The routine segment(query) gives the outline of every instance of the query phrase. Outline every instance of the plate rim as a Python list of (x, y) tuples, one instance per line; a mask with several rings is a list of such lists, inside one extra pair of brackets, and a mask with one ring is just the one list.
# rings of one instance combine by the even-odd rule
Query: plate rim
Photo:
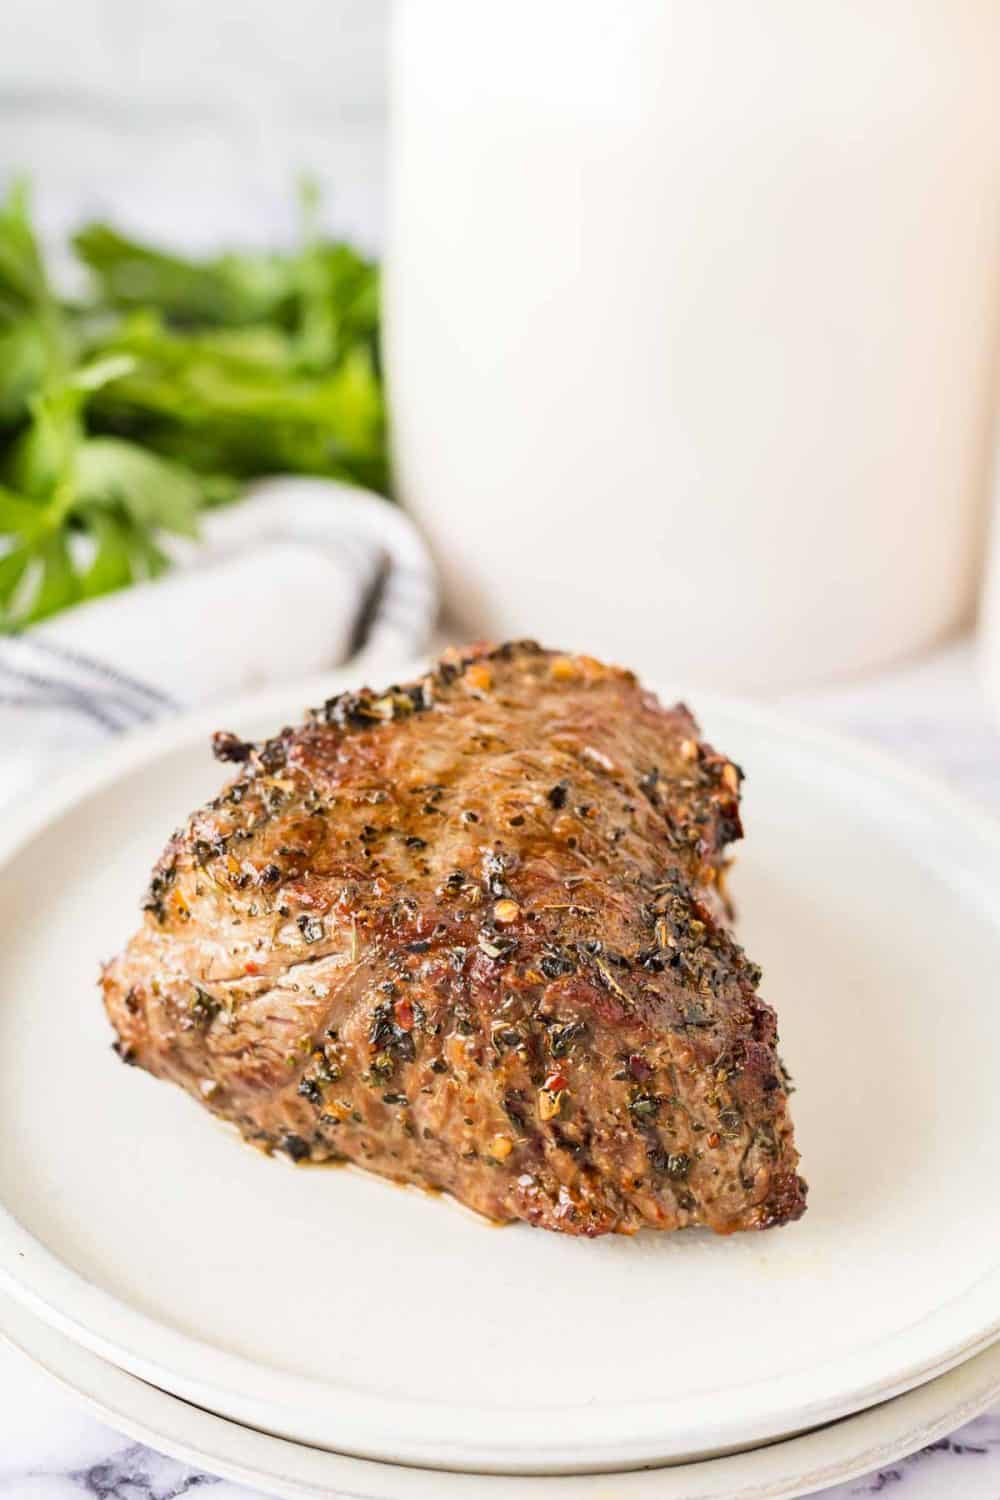
[(203, 1471), (244, 1485), (263, 1486), (282, 1500), (558, 1500), (606, 1500), (610, 1477), (621, 1500), (790, 1500), (874, 1472), (957, 1430), (1000, 1399), (1000, 1343), (941, 1376), (890, 1400), (800, 1436), (755, 1449), (692, 1463), (598, 1475), (515, 1477), (417, 1469), (332, 1453), (251, 1429), (148, 1384), (61, 1335), (7, 1296), (0, 1298), (0, 1339), (23, 1354), (116, 1431)]
[[(23, 1228), (5, 1204), (0, 1204), (0, 1284), (42, 1319), (105, 1360), (211, 1409), (239, 1391), (240, 1416), (260, 1428), (275, 1428), (306, 1404), (316, 1413), (325, 1402), (329, 1446), (385, 1461), (509, 1472), (510, 1446), (486, 1461), (484, 1439), (426, 1442), (427, 1404), (354, 1390), (242, 1358), (162, 1323), (89, 1282)], [(0, 833), (0, 868), (5, 868), (29, 840), (131, 771), (193, 744), (220, 722), (300, 715), (304, 706), (357, 679), (350, 668), (169, 718), (128, 736), (109, 750), (64, 773), (13, 811)], [(951, 1302), (942, 1303), (928, 1316), (888, 1337), (899, 1347), (942, 1317), (952, 1322), (956, 1303), (968, 1314), (951, 1343), (934, 1356), (899, 1361), (893, 1378), (850, 1378), (849, 1392), (816, 1382), (811, 1400), (795, 1402), (795, 1430), (827, 1422), (891, 1398), (969, 1359), (1000, 1337), (1000, 1263)], [(727, 717), (799, 742), (803, 747), (885, 780), (961, 820), (972, 837), (1000, 859), (1000, 820), (959, 792), (883, 751), (768, 706), (710, 692), (677, 693), (697, 703), (707, 718)], [(689, 1396), (671, 1405), (674, 1429), (691, 1420), (699, 1437), (688, 1452), (781, 1436), (780, 1390), (802, 1386), (800, 1374), (774, 1377), (744, 1389), (745, 1411), (739, 1427), (727, 1424), (724, 1435), (696, 1410), (703, 1400)], [(617, 1435), (587, 1444), (586, 1468), (596, 1471), (679, 1458), (658, 1425), (635, 1434), (643, 1412), (653, 1415), (659, 1404), (650, 1400), (621, 1406)], [(560, 1458), (547, 1438), (551, 1423), (561, 1415), (570, 1420), (585, 1408), (566, 1405), (538, 1410), (530, 1441), (517, 1440), (520, 1466), (540, 1473), (582, 1469), (577, 1441)], [(484, 1407), (450, 1405), (451, 1428), (478, 1416), (483, 1434), (495, 1413)], [(837, 1364), (843, 1372), (866, 1364), (875, 1345), (865, 1345)], [(423, 659), (399, 669), (400, 678), (423, 668)], [(664, 699), (676, 693), (651, 685)]]

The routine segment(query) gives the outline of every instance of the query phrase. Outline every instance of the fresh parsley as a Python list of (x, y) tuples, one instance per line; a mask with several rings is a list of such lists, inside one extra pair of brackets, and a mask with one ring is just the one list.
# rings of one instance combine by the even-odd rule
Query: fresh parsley
[(235, 499), (244, 481), (259, 474), (297, 472), (349, 478), (386, 493), (389, 487), (382, 381), (378, 357), (379, 291), (378, 267), (348, 245), (321, 236), (315, 191), (303, 189), (303, 242), (286, 253), (229, 253), (202, 260), (182, 257), (129, 238), (107, 224), (89, 224), (73, 238), (74, 252), (88, 272), (90, 294), (74, 303), (58, 297), (52, 287), (32, 223), (27, 189), (17, 182), (0, 203), (0, 629), (18, 628), (88, 598), (155, 576), (169, 564), (160, 542), (164, 532), (195, 536), (202, 508)]

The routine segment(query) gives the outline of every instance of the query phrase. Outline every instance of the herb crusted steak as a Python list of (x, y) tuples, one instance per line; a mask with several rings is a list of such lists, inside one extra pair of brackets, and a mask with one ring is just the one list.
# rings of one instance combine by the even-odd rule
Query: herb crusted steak
[(172, 838), (152, 876), (143, 927), (101, 978), (121, 1057), (182, 1086), (253, 1141), (301, 1160), (345, 1158), (391, 1177), (443, 1189), (483, 1214), (580, 1235), (704, 1224), (722, 1233), (773, 1226), (799, 1217), (805, 1206), (772, 1010), (756, 996), (759, 972), (728, 933), (722, 887), (725, 845), (740, 836), (738, 767), (703, 743), (685, 707), (664, 708), (624, 670), (523, 642), (448, 654), (417, 683), (334, 697), (299, 726), (256, 746), (220, 733), (215, 754), (237, 765), (235, 780)]

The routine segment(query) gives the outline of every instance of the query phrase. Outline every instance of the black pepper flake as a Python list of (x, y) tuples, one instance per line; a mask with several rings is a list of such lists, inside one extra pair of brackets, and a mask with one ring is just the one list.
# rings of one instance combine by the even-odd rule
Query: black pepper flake
[(524, 1040), (522, 1034), (514, 1027), (501, 1022), (491, 1030), (491, 1040), (497, 1051), (510, 1050), (519, 1047)]
[(211, 1024), (222, 1008), (220, 1002), (202, 988), (194, 986), (194, 996), (189, 1006), (189, 1016), (196, 1026), (206, 1027)]
[(257, 752), (257, 759), (262, 768), (267, 772), (273, 772), (285, 766), (287, 757), (287, 747), (284, 739), (280, 735), (267, 741)]
[(372, 1065), (374, 1071), (391, 1074), (396, 1061), (412, 1062), (417, 1054), (413, 1035), (397, 1025), (393, 1002), (388, 998), (375, 1007), (368, 1035), (369, 1045), (378, 1055)]
[(660, 776), (659, 767), (653, 767), (640, 778), (639, 783), (640, 790), (654, 806), (658, 805), (659, 799), (657, 788)]
[(425, 849), (427, 845), (426, 841), (420, 837), (415, 835), (406, 836), (405, 842), (406, 846), (413, 849), (420, 850)]
[(367, 728), (399, 719), (415, 712), (421, 712), (433, 707), (433, 690), (427, 679), (416, 683), (403, 686), (394, 683), (380, 696), (368, 688), (340, 694), (327, 700), (321, 710), (313, 712), (313, 718), (323, 718), (328, 723), (343, 728)]
[(527, 1108), (522, 1091), (514, 1088), (506, 1092), (502, 1102), (504, 1110), (510, 1120), (521, 1130), (527, 1129)]
[(382, 1002), (374, 1010), (371, 1025), (369, 1031), (369, 1043), (373, 1050), (382, 1050), (393, 1037), (396, 1030), (392, 1005), (386, 1002)]
[(323, 706), (323, 715), (327, 723), (343, 727), (364, 727), (378, 720), (378, 715), (371, 710), (372, 696), (369, 689), (360, 693), (343, 693), (327, 700)]
[(541, 957), (539, 964), (541, 971), (546, 978), (553, 980), (576, 971), (576, 962), (568, 950), (559, 948), (553, 945), (548, 947)]
[(324, 936), (325, 930), (323, 921), (318, 917), (303, 913), (297, 918), (297, 924), (306, 943), (311, 944), (321, 940)]
[(547, 794), (548, 801), (553, 808), (558, 810), (565, 806), (568, 798), (569, 788), (569, 783), (564, 780), (551, 787)]
[(393, 1049), (402, 1062), (410, 1062), (414, 1061), (416, 1054), (415, 1042), (412, 1034), (401, 1030), (394, 1039)]
[(478, 937), (478, 948), (490, 959), (496, 961), (504, 961), (513, 953), (517, 946), (516, 939), (500, 935), (489, 930), (482, 930)]
[(742, 822), (738, 812), (731, 814), (720, 814), (717, 830), (717, 838), (720, 847), (739, 840), (742, 836)]
[(218, 760), (223, 762), (244, 763), (249, 760), (254, 747), (252, 742), (242, 740), (232, 732), (226, 731), (218, 731), (213, 734), (211, 743), (213, 756)]
[(310, 1148), (307, 1142), (300, 1136), (296, 1134), (286, 1134), (280, 1144), (282, 1149), (296, 1162), (302, 1161), (310, 1156)]
[(658, 1116), (660, 1105), (659, 1096), (638, 1092), (634, 1092), (628, 1104), (630, 1114), (636, 1123), (647, 1123), (653, 1120)]
[(574, 1139), (568, 1136), (557, 1124), (554, 1123), (549, 1127), (555, 1147), (577, 1158), (584, 1156), (587, 1150), (588, 1142)]
[(512, 892), (506, 880), (508, 861), (501, 853), (495, 851), (488, 854), (484, 862), (484, 876), (489, 893), (496, 898), (512, 898)]
[(575, 1043), (580, 1042), (587, 1033), (587, 1023), (577, 1020), (568, 1023), (552, 1027), (549, 1032), (549, 1039), (550, 1049), (553, 1057), (563, 1057), (567, 1055)]
[(433, 686), (430, 678), (425, 678), (416, 683), (405, 686), (402, 691), (410, 700), (415, 712), (425, 711), (433, 707)]
[(259, 873), (259, 883), (265, 886), (277, 884), (281, 878), (281, 871), (278, 865), (272, 862), (264, 866)]

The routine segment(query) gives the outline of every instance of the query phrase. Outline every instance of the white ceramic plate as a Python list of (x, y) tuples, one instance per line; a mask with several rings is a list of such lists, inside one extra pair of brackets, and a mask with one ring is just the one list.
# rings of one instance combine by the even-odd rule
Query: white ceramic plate
[(883, 1468), (970, 1422), (1000, 1396), (1000, 1343), (914, 1391), (803, 1436), (744, 1453), (674, 1467), (633, 1471), (625, 1474), (537, 1478), (469, 1475), (402, 1467), (332, 1454), (253, 1431), (190, 1405), (110, 1365), (58, 1333), (7, 1298), (0, 1298), (0, 1334), (82, 1399), (96, 1414), (116, 1429), (186, 1463), (289, 1500), (790, 1500)]
[(623, 1468), (747, 1446), (853, 1412), (934, 1376), (988, 1344), (1000, 1330), (1000, 1180), (996, 1171), (996, 1059), (1000, 1054), (1000, 835), (955, 798), (873, 754), (741, 705), (698, 699), (708, 732), (748, 768), (747, 837), (735, 884), (745, 942), (766, 969), (765, 993), (779, 1008), (784, 1052), (800, 1087), (793, 1102), (812, 1200), (804, 1220), (777, 1232), (719, 1240), (702, 1233), (582, 1242), (520, 1228), (496, 1230), (441, 1201), (355, 1173), (298, 1169), (250, 1150), (178, 1091), (116, 1063), (94, 986), (98, 958), (117, 947), (135, 922), (137, 897), (166, 832), (221, 779), (205, 748), (211, 726), (262, 733), (323, 692), (313, 685), (265, 702), (166, 726), (124, 745), (9, 821), (0, 838), (0, 1277), (46, 1319), (105, 1358), (195, 1403), (264, 1430), (361, 1456), (455, 1468), (535, 1473)]

